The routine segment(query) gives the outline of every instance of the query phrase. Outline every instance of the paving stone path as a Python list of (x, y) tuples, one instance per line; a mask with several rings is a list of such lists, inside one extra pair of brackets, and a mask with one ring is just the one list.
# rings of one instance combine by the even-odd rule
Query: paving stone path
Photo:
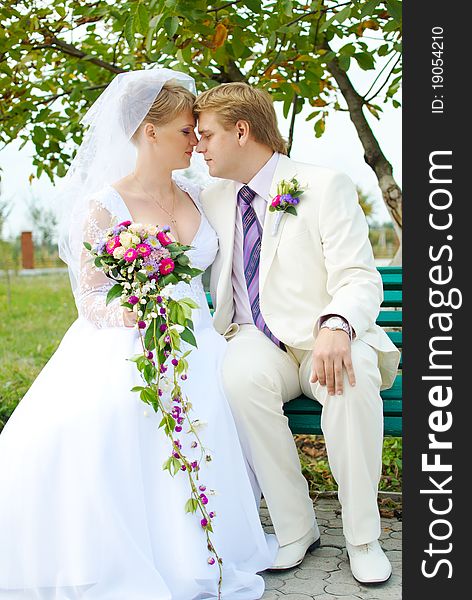
[[(261, 600), (401, 600), (402, 564), (401, 560), (402, 522), (395, 518), (383, 518), (380, 542), (392, 564), (393, 574), (386, 583), (366, 586), (359, 583), (352, 577), (344, 544), (339, 502), (334, 498), (318, 498), (315, 503), (317, 518), (321, 533), (321, 546), (307, 555), (299, 567), (279, 573), (264, 572), (263, 576), (266, 583), (266, 591)], [(267, 509), (263, 503), (260, 513), (265, 531), (273, 533), (273, 529)]]

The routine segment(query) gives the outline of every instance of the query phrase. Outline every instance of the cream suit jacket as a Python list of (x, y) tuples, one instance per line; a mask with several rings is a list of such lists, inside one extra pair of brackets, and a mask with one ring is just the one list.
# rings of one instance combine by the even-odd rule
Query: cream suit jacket
[[(358, 202), (355, 186), (347, 176), (329, 169), (298, 162), (280, 155), (270, 190), (270, 198), (275, 197), (277, 185), (282, 179), (289, 180), (295, 176), (305, 189), (296, 208), (298, 215), (284, 214), (275, 235), (271, 232), (276, 213), (267, 211), (263, 230), (260, 261), (260, 308), (268, 327), (285, 345), (304, 350), (312, 350), (318, 331), (318, 321), (321, 316), (332, 313), (342, 315), (353, 327), (357, 337), (377, 350), (383, 389), (390, 387), (395, 379), (400, 354), (382, 328), (375, 324), (383, 297), (381, 277), (376, 269), (368, 236), (368, 226)], [(223, 335), (231, 325), (234, 311), (232, 280), (232, 270), (236, 209), (235, 181), (222, 180), (202, 192), (202, 200), (205, 213), (219, 238), (219, 250), (211, 271), (210, 290), (215, 308), (214, 327)]]

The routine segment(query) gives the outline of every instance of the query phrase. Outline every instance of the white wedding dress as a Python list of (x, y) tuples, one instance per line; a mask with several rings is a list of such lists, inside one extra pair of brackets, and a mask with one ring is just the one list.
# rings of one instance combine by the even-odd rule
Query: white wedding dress
[[(184, 504), (190, 496), (187, 477), (181, 472), (173, 478), (161, 467), (171, 453), (170, 442), (158, 425), (161, 419), (129, 389), (141, 383), (135, 364), (126, 359), (141, 350), (136, 329), (122, 327), (122, 311), (117, 301), (105, 307), (104, 299), (111, 282), (90, 266), (81, 268), (79, 318), (70, 326), (59, 347), (17, 407), (0, 436), (0, 600), (203, 600), (217, 597), (218, 566), (208, 564), (209, 553), (198, 515), (184, 512)], [(208, 424), (201, 432), (202, 443), (212, 452), (213, 460), (201, 466), (200, 479), (216, 495), (209, 495), (209, 509), (215, 512), (213, 543), (223, 561), (223, 600), (256, 600), (264, 594), (264, 581), (258, 573), (272, 565), (277, 549), (275, 537), (263, 534), (257, 505), (231, 414), (222, 388), (220, 367), (227, 342), (214, 330), (200, 276), (188, 284), (177, 284), (179, 296), (192, 296), (201, 307), (192, 314), (198, 346), (189, 356), (189, 377), (182, 385), (193, 405), (194, 417)], [(96, 196), (89, 222), (89, 232), (97, 235), (112, 217), (118, 222), (131, 218), (125, 203), (110, 185)], [(212, 262), (217, 251), (217, 236), (203, 214), (189, 254), (193, 265), (204, 270)], [(199, 209), (198, 192), (181, 183)], [(183, 431), (178, 437), (188, 453), (191, 442)]]

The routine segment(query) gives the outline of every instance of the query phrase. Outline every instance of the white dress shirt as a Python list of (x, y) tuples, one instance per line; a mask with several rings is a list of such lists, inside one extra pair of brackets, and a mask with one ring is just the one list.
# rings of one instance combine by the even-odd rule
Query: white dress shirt
[[(233, 322), (240, 324), (253, 324), (254, 322), (252, 315), (244, 272), (243, 251), (243, 229), (241, 212), (238, 206), (235, 227), (234, 246), (232, 276), (232, 280), (234, 296), (234, 311)], [(253, 178), (247, 184), (256, 194), (252, 202), (253, 207), (259, 222), (263, 228), (266, 211), (269, 198), (270, 189), (279, 157), (279, 153), (274, 153), (271, 157)], [(239, 191), (245, 184), (236, 182), (235, 189), (236, 198)]]

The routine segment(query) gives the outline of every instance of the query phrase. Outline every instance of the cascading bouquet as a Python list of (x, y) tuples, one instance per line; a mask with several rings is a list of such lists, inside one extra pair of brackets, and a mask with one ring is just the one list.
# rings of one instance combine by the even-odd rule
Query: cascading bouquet
[[(186, 512), (200, 513), (200, 525), (206, 534), (210, 565), (217, 564), (220, 572), (219, 587), (220, 593), (222, 578), (222, 560), (218, 555), (210, 537), (213, 532), (212, 523), (216, 515), (209, 507), (209, 495), (213, 492), (200, 482), (199, 473), (202, 463), (211, 461), (211, 455), (202, 444), (198, 432), (201, 422), (191, 417), (192, 406), (181, 388), (180, 382), (187, 379), (188, 363), (186, 359), (192, 349), (184, 351), (182, 341), (197, 347), (193, 331), (192, 310), (199, 307), (191, 298), (172, 299), (171, 293), (174, 285), (180, 282), (189, 282), (203, 271), (192, 267), (187, 252), (192, 248), (175, 241), (168, 226), (162, 228), (125, 221), (105, 231), (104, 238), (93, 244), (84, 241), (85, 247), (91, 255), (95, 266), (116, 282), (108, 291), (106, 304), (120, 297), (122, 306), (135, 312), (143, 353), (129, 358), (135, 362), (143, 380), (143, 385), (134, 387), (132, 391), (139, 392), (141, 400), (163, 416), (159, 426), (163, 428), (170, 441), (170, 456), (162, 467), (174, 476), (181, 471), (187, 475), (190, 486), (191, 494), (185, 505)], [(196, 461), (187, 456), (177, 435), (182, 432), (185, 425), (188, 435), (192, 436), (190, 448), (200, 456)]]

